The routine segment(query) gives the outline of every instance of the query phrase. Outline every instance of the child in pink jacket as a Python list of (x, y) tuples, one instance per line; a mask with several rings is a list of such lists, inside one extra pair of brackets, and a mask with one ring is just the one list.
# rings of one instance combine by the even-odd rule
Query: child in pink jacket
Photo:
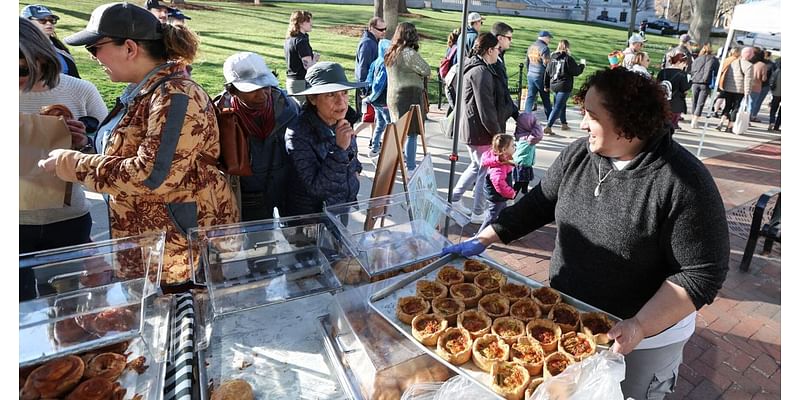
[(512, 173), (515, 165), (512, 159), (515, 149), (514, 137), (506, 134), (498, 134), (493, 137), (491, 149), (485, 152), (482, 156), (481, 160), (482, 166), (487, 168), (487, 174), (484, 188), (486, 192), (487, 200), (491, 203), (489, 210), (479, 231), (481, 231), (495, 220), (499, 214), (507, 205), (507, 201), (513, 199), (516, 193), (512, 185)]

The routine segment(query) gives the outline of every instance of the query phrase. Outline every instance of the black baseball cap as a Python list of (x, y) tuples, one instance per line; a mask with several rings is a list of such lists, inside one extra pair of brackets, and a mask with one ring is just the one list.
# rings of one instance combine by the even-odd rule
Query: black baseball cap
[(163, 38), (161, 23), (154, 15), (144, 8), (128, 3), (111, 3), (97, 7), (92, 13), (86, 28), (79, 32), (69, 36), (63, 40), (68, 44), (74, 46), (85, 46), (95, 44), (101, 37), (108, 37), (138, 40), (159, 40)]
[(172, 8), (168, 6), (165, 4), (161, 4), (159, 0), (147, 0), (145, 4), (145, 8), (148, 10), (155, 8), (157, 9), (160, 8), (166, 8), (171, 10)]
[(42, 19), (48, 17), (52, 17), (56, 20), (60, 19), (57, 15), (53, 14), (50, 9), (42, 5), (36, 4), (32, 4), (34, 5), (29, 5), (23, 8), (21, 12), (21, 17), (28, 19), (33, 18), (38, 19)]

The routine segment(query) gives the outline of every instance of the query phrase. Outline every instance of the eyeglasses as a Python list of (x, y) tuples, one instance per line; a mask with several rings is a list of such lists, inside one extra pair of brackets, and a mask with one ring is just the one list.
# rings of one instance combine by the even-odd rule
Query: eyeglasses
[(386, 28), (388, 27), (380, 28), (375, 27), (374, 29), (380, 32), (384, 32), (388, 29)]
[(30, 75), (30, 71), (29, 67), (25, 66), (20, 66), (19, 69), (19, 77), (26, 77)]
[(497, 35), (498, 37), (501, 36), (506, 38), (510, 41), (511, 41), (513, 40), (512, 36), (506, 35)]
[(53, 18), (49, 18), (37, 19), (33, 18), (35, 21), (42, 25), (46, 25), (48, 23), (55, 25), (57, 24), (57, 19)]
[(96, 56), (97, 53), (100, 47), (106, 44), (114, 42), (114, 39), (109, 39), (109, 40), (101, 42), (96, 43), (85, 47), (87, 51), (89, 51), (92, 56)]

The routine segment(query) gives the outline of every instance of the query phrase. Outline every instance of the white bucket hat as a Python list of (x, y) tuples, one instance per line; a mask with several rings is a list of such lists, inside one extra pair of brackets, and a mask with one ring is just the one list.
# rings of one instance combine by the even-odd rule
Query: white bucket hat
[(223, 67), (223, 73), (225, 80), (225, 84), (231, 84), (238, 90), (245, 93), (250, 92), (267, 87), (278, 87), (279, 83), (277, 79), (261, 56), (255, 53), (249, 52), (239, 52), (228, 57), (225, 61)]

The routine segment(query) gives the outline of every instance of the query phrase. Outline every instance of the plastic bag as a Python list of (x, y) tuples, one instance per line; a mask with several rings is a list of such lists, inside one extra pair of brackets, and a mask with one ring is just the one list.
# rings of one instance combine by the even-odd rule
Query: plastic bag
[(750, 111), (749, 108), (749, 96), (745, 96), (741, 102), (739, 109), (736, 115), (736, 119), (733, 125), (732, 130), (734, 134), (740, 135), (746, 132), (749, 126)]
[(624, 399), (619, 383), (625, 379), (625, 366), (624, 357), (620, 354), (606, 350), (585, 359), (579, 363), (571, 365), (559, 375), (544, 381), (534, 392), (530, 400), (603, 400)]
[(443, 383), (418, 383), (411, 386), (406, 390), (400, 400), (448, 400), (452, 399), (467, 400), (492, 400), (496, 398), (483, 388), (466, 378), (460, 375), (456, 375)]

